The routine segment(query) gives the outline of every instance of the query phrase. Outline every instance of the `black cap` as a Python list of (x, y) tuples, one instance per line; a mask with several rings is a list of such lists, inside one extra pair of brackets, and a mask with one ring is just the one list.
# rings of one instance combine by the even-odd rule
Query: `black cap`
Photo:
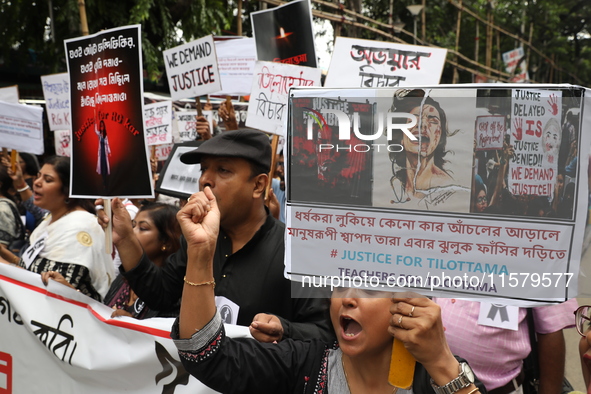
[(186, 164), (195, 164), (200, 162), (203, 155), (231, 157), (237, 157), (249, 160), (265, 168), (267, 173), (270, 171), (272, 155), (272, 150), (269, 138), (266, 133), (253, 129), (245, 128), (241, 129), (223, 132), (204, 142), (196, 149), (181, 155), (180, 160)]

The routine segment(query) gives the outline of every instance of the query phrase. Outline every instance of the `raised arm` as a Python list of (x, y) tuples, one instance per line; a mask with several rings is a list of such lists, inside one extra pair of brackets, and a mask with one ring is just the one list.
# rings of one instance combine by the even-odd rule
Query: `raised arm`
[(213, 259), (219, 230), (220, 214), (215, 197), (210, 188), (206, 187), (204, 191), (193, 195), (177, 215), (184, 236), (187, 241), (187, 254), (188, 258), (179, 318), (179, 338), (184, 339), (190, 338), (197, 330), (202, 329), (213, 317), (216, 311), (214, 293), (215, 282), (213, 278)]

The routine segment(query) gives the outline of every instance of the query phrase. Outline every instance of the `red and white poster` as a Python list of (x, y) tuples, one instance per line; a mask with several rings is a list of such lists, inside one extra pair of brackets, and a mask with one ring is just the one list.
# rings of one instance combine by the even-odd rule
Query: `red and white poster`
[(91, 198), (102, 196), (107, 197), (114, 196), (140, 198), (154, 196), (144, 130), (143, 109), (143, 86), (140, 24), (107, 30), (91, 35), (65, 41), (71, 96), (71, 163), (72, 169), (71, 196)]
[(324, 87), (331, 88), (376, 88), (380, 87), (388, 88), (434, 84), (439, 84), (445, 62), (447, 50), (442, 48), (408, 45), (378, 41), (341, 37), (337, 37)]

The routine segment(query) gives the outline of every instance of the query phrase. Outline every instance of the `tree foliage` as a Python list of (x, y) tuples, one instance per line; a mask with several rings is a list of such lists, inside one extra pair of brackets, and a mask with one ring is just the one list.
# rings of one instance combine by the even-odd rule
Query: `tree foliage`
[[(591, 2), (587, 0), (462, 0), (462, 6), (486, 20), (490, 16), (494, 24), (509, 33), (530, 42), (543, 56), (527, 48), (530, 78), (537, 82), (568, 82), (591, 86), (591, 40), (590, 36)], [(237, 32), (236, 12), (239, 0), (86, 0), (86, 11), (90, 32), (131, 24), (142, 24), (143, 63), (151, 79), (156, 81), (163, 70), (162, 51), (193, 39), (212, 33), (226, 35)], [(66, 71), (63, 40), (81, 35), (78, 0), (0, 0), (0, 67), (22, 72), (33, 65), (44, 74)], [(454, 49), (458, 37), (458, 52), (482, 65), (487, 61), (486, 41), (487, 25), (462, 11), (459, 38), (457, 32), (458, 5), (460, 0), (427, 0), (425, 10), (425, 44)], [(343, 8), (355, 11), (382, 23), (398, 19), (406, 24), (406, 31), (412, 32), (414, 19), (406, 7), (421, 0), (331, 0)], [(492, 68), (504, 70), (501, 54), (522, 45), (514, 37), (494, 31), (492, 38), (492, 49), (489, 53)], [(338, 35), (378, 40), (385, 39), (370, 30), (332, 21)], [(242, 2), (242, 35), (251, 35), (250, 13), (265, 7), (263, 2)], [(458, 82), (472, 82), (472, 73), (460, 70)], [(441, 82), (452, 82), (453, 69), (447, 65)], [(340, 12), (312, 1), (313, 7), (335, 14)], [(412, 44), (412, 38), (402, 34), (400, 38)], [(480, 72), (487, 72), (470, 63), (469, 67)], [(372, 23), (355, 18), (351, 19), (367, 25)], [(418, 19), (419, 37), (423, 26)], [(374, 28), (384, 28), (373, 23)]]
[[(85, 0), (85, 9), (90, 34), (102, 30), (132, 24), (142, 24), (142, 43), (145, 67), (152, 79), (158, 78), (163, 66), (162, 51), (180, 44), (212, 33), (217, 34), (228, 28), (232, 10), (227, 7), (227, 3), (221, 0)], [(0, 56), (5, 67), (22, 71), (33, 64), (44, 73), (54, 73), (66, 70), (63, 39), (81, 36), (80, 14), (77, 0), (0, 0), (0, 18), (3, 22), (0, 26)]]

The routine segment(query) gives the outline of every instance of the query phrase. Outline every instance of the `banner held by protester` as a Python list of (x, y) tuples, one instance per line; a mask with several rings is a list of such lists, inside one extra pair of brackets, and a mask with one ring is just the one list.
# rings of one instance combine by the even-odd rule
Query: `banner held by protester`
[[(410, 288), (420, 293), (448, 296), (486, 296), (516, 301), (549, 302), (564, 301), (579, 294), (579, 274), (589, 276), (580, 265), (588, 203), (587, 172), (590, 118), (568, 118), (565, 114), (583, 114), (588, 102), (585, 88), (559, 85), (528, 86), (526, 92), (518, 84), (494, 88), (447, 85), (423, 88), (377, 89), (314, 89), (298, 88), (291, 91), (288, 145), (290, 159), (287, 206), (286, 272), (304, 286), (323, 287), (358, 287), (383, 291), (397, 291)], [(476, 119), (491, 108), (505, 119), (501, 148), (476, 149)], [(521, 170), (529, 187), (513, 188), (518, 166), (524, 167), (519, 144), (528, 144), (528, 155), (540, 158), (539, 166)], [(551, 123), (556, 118), (560, 136), (542, 143), (544, 124)], [(363, 121), (367, 109), (360, 104), (375, 106), (374, 122)], [(532, 121), (533, 142), (525, 139), (526, 125)], [(524, 117), (534, 109), (547, 113), (536, 119)], [(559, 175), (564, 171), (569, 173), (566, 187)], [(488, 168), (484, 165), (498, 157), (498, 165)], [(539, 192), (541, 182), (546, 193)]]

